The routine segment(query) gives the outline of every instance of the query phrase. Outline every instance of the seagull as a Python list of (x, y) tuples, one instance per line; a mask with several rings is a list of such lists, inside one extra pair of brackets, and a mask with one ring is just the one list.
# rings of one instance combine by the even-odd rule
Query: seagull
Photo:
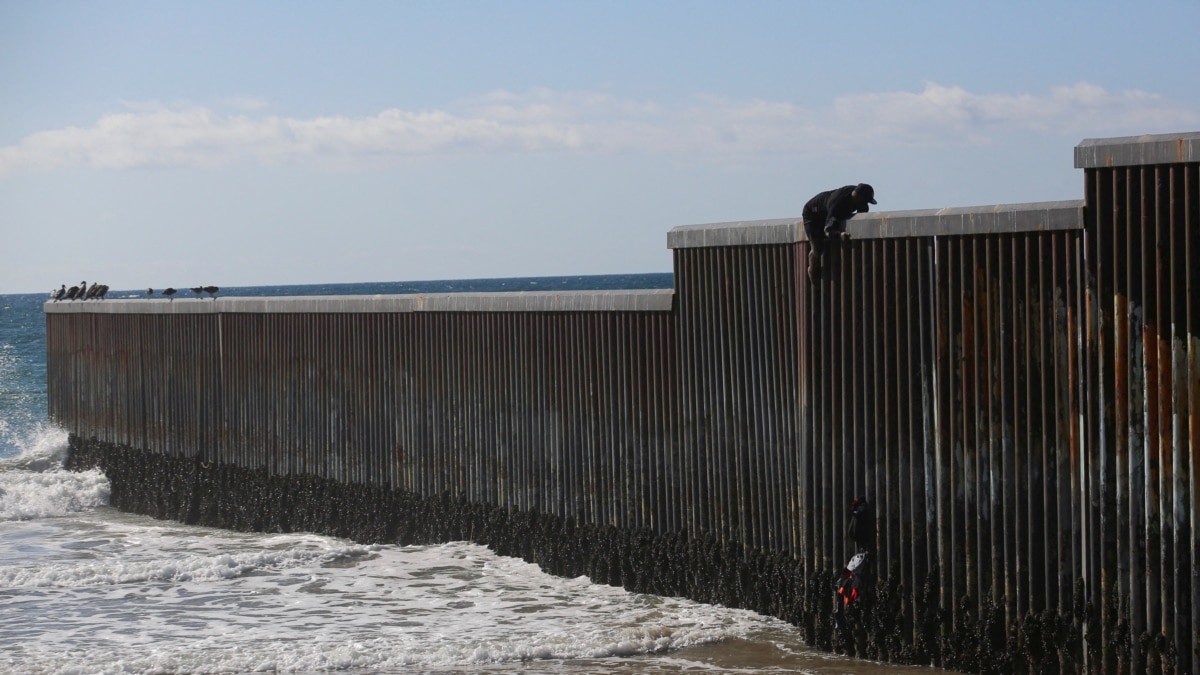
[(166, 296), (173, 301), (173, 296), (177, 291), (173, 288), (168, 288), (162, 291), (162, 295)]
[(66, 296), (67, 290), (64, 283), (58, 290), (52, 292), (51, 296), (54, 302), (59, 302), (62, 298)]
[(203, 286), (203, 290), (213, 296), (214, 301), (216, 298), (216, 293), (220, 290), (218, 286)]

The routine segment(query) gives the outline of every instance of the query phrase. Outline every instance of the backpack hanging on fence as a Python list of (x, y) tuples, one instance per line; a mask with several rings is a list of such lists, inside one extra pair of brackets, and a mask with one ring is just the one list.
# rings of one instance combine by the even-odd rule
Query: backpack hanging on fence
[(844, 568), (836, 582), (835, 586), (839, 601), (839, 609), (850, 604), (859, 599), (865, 588), (865, 577), (867, 557), (866, 552), (859, 552), (853, 556)]

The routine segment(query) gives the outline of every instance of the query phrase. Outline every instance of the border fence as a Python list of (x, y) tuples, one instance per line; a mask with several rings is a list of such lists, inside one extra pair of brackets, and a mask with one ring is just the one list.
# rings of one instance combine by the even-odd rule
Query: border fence
[[(1074, 165), (1084, 171), (1083, 200), (863, 214), (851, 221), (852, 240), (831, 246), (821, 280), (804, 272), (809, 246), (797, 219), (677, 227), (667, 234), (676, 269), (674, 290), (206, 300), (111, 300), (46, 304), (50, 415), (71, 432), (72, 466), (102, 466), (112, 482), (114, 506), (154, 515), (243, 529), (308, 529), (400, 543), (473, 539), (561, 574), (588, 574), (599, 582), (745, 607), (793, 621), (812, 645), (871, 658), (981, 672), (1196, 672), (1200, 664), (1200, 303), (1200, 143), (1200, 133), (1082, 141)], [(861, 495), (873, 508), (870, 591), (836, 623), (832, 580), (856, 547), (846, 534), (849, 503)]]

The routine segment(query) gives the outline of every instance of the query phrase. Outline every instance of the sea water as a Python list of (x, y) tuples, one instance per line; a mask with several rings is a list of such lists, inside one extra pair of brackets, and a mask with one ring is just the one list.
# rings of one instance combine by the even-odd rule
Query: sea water
[[(277, 534), (222, 531), (123, 513), (108, 507), (109, 485), (101, 471), (65, 472), (67, 433), (47, 420), (43, 302), (45, 294), (0, 296), (0, 672), (26, 673), (461, 672), (586, 673), (720, 672), (881, 673), (900, 669), (808, 650), (793, 625), (752, 612), (626, 591), (579, 578), (556, 578), (519, 559), (497, 556), (485, 547), (463, 541), (433, 546), (368, 545), (309, 533)], [(218, 295), (299, 295), (670, 287), (668, 274), (223, 289)], [(109, 292), (109, 298), (145, 296), (141, 290)]]

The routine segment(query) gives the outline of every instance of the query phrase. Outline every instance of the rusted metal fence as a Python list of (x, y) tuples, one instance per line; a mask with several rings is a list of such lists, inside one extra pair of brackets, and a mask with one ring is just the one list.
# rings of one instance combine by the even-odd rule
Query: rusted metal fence
[(1089, 384), (1084, 426), (1090, 434), (1083, 459), (1086, 501), (1080, 504), (1086, 518), (1082, 565), (1093, 601), (1101, 608), (1103, 664), (1108, 671), (1128, 660), (1136, 670), (1162, 648), (1173, 648), (1180, 657), (1181, 672), (1200, 670), (1200, 538), (1196, 529), (1200, 512), (1200, 134), (1084, 142), (1076, 150), (1076, 166), (1085, 169), (1088, 274), (1085, 367)]
[[(861, 215), (852, 226), (856, 238), (827, 252), (823, 275), (814, 283), (805, 272), (808, 247), (794, 221), (721, 224), (673, 231), (683, 376), (685, 396), (700, 413), (685, 417), (685, 448), (703, 444), (713, 479), (701, 490), (759, 514), (753, 488), (770, 495), (771, 481), (743, 490), (733, 478), (744, 454), (764, 469), (777, 466), (794, 488), (784, 487), (770, 543), (803, 560), (807, 576), (828, 576), (858, 550), (845, 534), (849, 504), (860, 495), (874, 505), (877, 537), (872, 551), (877, 571), (909, 608), (903, 628), (916, 652), (928, 654), (940, 649), (919, 622), (936, 621), (949, 633), (998, 619), (1005, 635), (1021, 636), (1025, 617), (1071, 611), (1081, 549), (1078, 458), (1081, 442), (1081, 339), (1083, 202)], [(743, 512), (712, 507), (704, 526), (737, 541), (760, 543), (745, 527)], [(783, 307), (755, 301), (758, 295), (782, 298)], [(686, 433), (692, 418), (702, 420), (694, 434)], [(943, 663), (967, 668), (947, 656)], [(788, 431), (775, 435), (772, 423)]]
[(47, 324), (50, 413), (76, 435), (118, 445), (290, 475), (309, 474), (348, 483), (383, 486), (428, 495), (450, 493), (470, 501), (551, 513), (614, 526), (661, 529), (681, 520), (680, 501), (670, 495), (679, 483), (664, 460), (675, 457), (676, 343), (670, 292), (647, 291), (627, 303), (630, 309), (586, 310), (575, 307), (604, 306), (612, 293), (551, 294), (567, 306), (555, 311), (520, 311), (549, 296), (528, 295), (513, 309), (478, 311), (453, 298), (464, 310), (418, 308), (427, 298), (400, 298), (375, 304), (376, 312), (319, 311), (318, 301), (299, 298), (278, 305), (284, 312), (256, 311), (259, 301), (224, 298), (219, 301), (109, 301), (56, 307)]
[(852, 220), (853, 239), (829, 250), (821, 280), (804, 273), (809, 245), (795, 219), (692, 226), (672, 230), (676, 288), (671, 292), (512, 298), (480, 295), (329, 300), (96, 302), (46, 305), (51, 415), (78, 437), (209, 462), (435, 495), (658, 535), (712, 538), (753, 565), (765, 554), (787, 556), (817, 591), (798, 593), (806, 637), (834, 647), (824, 586), (855, 549), (845, 530), (850, 500), (865, 495), (874, 510), (873, 566), (880, 615), (855, 653), (970, 670), (1192, 672), (1200, 666), (1200, 303), (1191, 295), (1200, 285), (1200, 134), (1086, 141), (1076, 148), (1076, 167), (1085, 170), (1083, 201), (865, 214)]

